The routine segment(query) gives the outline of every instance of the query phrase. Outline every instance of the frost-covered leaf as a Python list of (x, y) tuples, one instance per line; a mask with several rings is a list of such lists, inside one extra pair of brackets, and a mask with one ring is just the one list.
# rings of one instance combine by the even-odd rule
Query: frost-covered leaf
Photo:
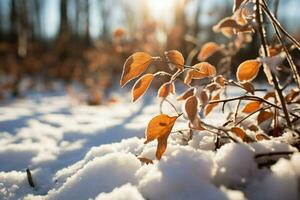
[[(220, 103), (212, 103), (205, 106), (205, 116), (207, 116), (213, 109), (214, 108)], [(220, 98), (220, 93), (216, 94), (212, 99), (213, 100), (219, 100)]]
[(275, 98), (276, 96), (275, 92), (273, 91), (271, 92), (269, 92), (265, 94), (263, 98), (266, 100), (268, 100), (270, 98)]
[(144, 143), (146, 144), (151, 141), (152, 141), (156, 138), (158, 142), (157, 146), (156, 157), (159, 160), (164, 152), (165, 152), (167, 145), (167, 140), (170, 133), (173, 127), (178, 116), (173, 116), (171, 117), (165, 114), (160, 114), (151, 119), (147, 127), (146, 132), (146, 140)]
[(196, 97), (197, 96), (192, 96), (188, 98), (185, 103), (185, 111), (189, 120), (192, 122), (193, 122), (198, 112), (198, 101)]
[(146, 74), (137, 80), (132, 89), (132, 101), (134, 102), (138, 99), (146, 92), (150, 85), (154, 77), (154, 75), (152, 74)]
[(238, 32), (248, 32), (252, 30), (252, 28), (248, 26), (248, 24), (243, 25), (239, 24), (236, 20), (230, 17), (225, 17), (227, 18), (222, 19), (218, 24), (213, 27), (213, 30), (216, 32), (222, 31), (224, 29), (230, 30), (231, 29), (233, 33)]
[(209, 98), (207, 94), (206, 90), (202, 90), (199, 94), (199, 99), (202, 106), (208, 105), (207, 104), (209, 100)]
[(214, 81), (220, 85), (220, 86), (224, 87), (225, 85), (225, 78), (221, 75), (219, 75), (215, 77), (214, 80)]
[(147, 69), (149, 65), (152, 61), (153, 60), (152, 56), (146, 53), (142, 52), (136, 52), (128, 58), (127, 59), (124, 64), (123, 69), (123, 71), (121, 77), (120, 84), (122, 87), (128, 83), (131, 80), (139, 76), (140, 75)]
[(252, 83), (248, 82), (243, 83), (241, 84), (246, 91), (252, 94), (254, 94), (255, 90), (255, 89)]
[(270, 140), (270, 139), (267, 135), (260, 133), (259, 133), (255, 135), (255, 139), (258, 141), (265, 140)]
[(298, 95), (299, 97), (300, 91), (298, 90), (293, 89), (289, 91), (289, 92), (285, 97), (285, 99), (287, 103), (291, 103)]
[(179, 100), (185, 100), (191, 96), (193, 96), (195, 92), (195, 88), (193, 87), (187, 90), (179, 96), (178, 95), (177, 100), (181, 101)]
[(199, 53), (197, 58), (199, 59), (197, 60), (204, 61), (215, 53), (220, 50), (220, 46), (217, 43), (213, 42), (209, 42), (205, 44), (204, 44), (201, 49)]
[(237, 136), (241, 138), (244, 142), (253, 142), (254, 140), (248, 136), (244, 130), (238, 127), (233, 127), (229, 130), (232, 132)]
[(165, 114), (160, 114), (151, 119), (147, 127), (146, 132), (146, 139), (145, 144), (153, 140), (163, 136), (165, 135), (169, 135), (172, 129), (177, 118), (177, 116), (173, 116), (171, 117)]
[(215, 75), (216, 74), (216, 70), (215, 67), (207, 62), (202, 62), (193, 66), (194, 69), (192, 69), (188, 70), (187, 74), (184, 81), (186, 84), (190, 84), (193, 78), (194, 79), (202, 79), (207, 77), (211, 77)]
[(257, 101), (252, 101), (254, 102), (247, 103), (244, 107), (242, 111), (242, 112), (247, 113), (251, 113), (257, 111), (259, 109), (260, 109), (261, 102)]
[(156, 157), (159, 161), (160, 160), (167, 147), (167, 143), (168, 135), (164, 135), (164, 136), (157, 138), (158, 143), (157, 144)]
[(237, 70), (236, 76), (239, 82), (248, 81), (252, 81), (257, 75), (259, 71), (261, 64), (261, 63), (256, 60), (247, 60), (240, 64)]
[(279, 46), (272, 46), (274, 47), (269, 46), (268, 49), (269, 55), (272, 57), (277, 55), (282, 52), (282, 46), (281, 45)]
[(257, 117), (257, 121), (259, 125), (260, 124), (265, 121), (273, 117), (273, 113), (268, 111), (261, 111)]
[(217, 90), (221, 89), (220, 85), (214, 82), (209, 84), (204, 88), (211, 93)]
[(164, 98), (165, 98), (172, 93), (173, 94), (175, 94), (175, 87), (173, 81), (172, 83), (168, 82), (164, 83), (159, 89), (158, 92), (158, 96)]
[(184, 58), (183, 56), (179, 51), (175, 50), (171, 50), (166, 52), (165, 51), (165, 55), (168, 61), (172, 65), (173, 65), (180, 70), (183, 70), (184, 68)]

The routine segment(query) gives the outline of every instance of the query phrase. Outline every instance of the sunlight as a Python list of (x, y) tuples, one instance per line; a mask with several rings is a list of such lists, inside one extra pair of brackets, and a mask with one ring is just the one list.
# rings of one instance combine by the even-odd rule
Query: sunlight
[(175, 5), (179, 2), (175, 0), (144, 0), (145, 5), (149, 13), (149, 17), (155, 21), (159, 23), (162, 23), (168, 26), (169, 26), (173, 23), (174, 19), (174, 13)]

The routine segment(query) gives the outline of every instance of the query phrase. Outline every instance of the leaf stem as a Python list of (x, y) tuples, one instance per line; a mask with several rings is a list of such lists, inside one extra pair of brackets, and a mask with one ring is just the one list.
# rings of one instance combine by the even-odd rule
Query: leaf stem
[(162, 105), (165, 101), (166, 102), (173, 108), (173, 110), (177, 113), (178, 117), (182, 115), (182, 113), (179, 113), (174, 104), (167, 99), (168, 98), (164, 98), (161, 100), (160, 107), (160, 113), (164, 113), (162, 111)]

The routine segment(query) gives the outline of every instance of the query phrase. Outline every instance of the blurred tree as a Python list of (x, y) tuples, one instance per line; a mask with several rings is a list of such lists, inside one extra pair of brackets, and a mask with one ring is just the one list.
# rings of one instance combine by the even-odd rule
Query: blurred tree
[(16, 0), (11, 0), (10, 11), (10, 31), (9, 38), (10, 42), (15, 42), (18, 34), (17, 33), (17, 15)]

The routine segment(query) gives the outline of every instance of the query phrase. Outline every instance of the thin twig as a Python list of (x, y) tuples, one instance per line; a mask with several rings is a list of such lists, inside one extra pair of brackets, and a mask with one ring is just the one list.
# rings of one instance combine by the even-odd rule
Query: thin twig
[(27, 179), (30, 186), (34, 188), (35, 186), (35, 184), (34, 184), (32, 176), (30, 171), (27, 167), (26, 171), (27, 175)]
[(300, 48), (300, 43), (291, 35), (282, 27), (280, 23), (276, 18), (270, 11), (268, 8), (267, 10), (263, 4), (261, 4), (262, 7), (269, 18), (271, 18), (271, 19), (274, 23), (286, 37), (288, 37), (299, 50)]
[(279, 1), (280, 0), (274, 0), (274, 17), (277, 18), (278, 11)]
[[(290, 129), (292, 126), (291, 120), (290, 118), (286, 103), (282, 93), (282, 91), (279, 85), (279, 83), (276, 76), (269, 68), (269, 67), (264, 64), (264, 67), (266, 71), (267, 69), (266, 73), (268, 73), (271, 75), (272, 79), (270, 82), (272, 83), (275, 90), (279, 99), (286, 119), (287, 125)], [(263, 49), (263, 56), (265, 57), (269, 57), (269, 53), (267, 48), (266, 35), (265, 30), (262, 24), (262, 14), (260, 0), (256, 0), (256, 18), (258, 25), (258, 30)]]
[(242, 100), (240, 99), (239, 99), (237, 104), (236, 107), (235, 113), (234, 116), (234, 122), (236, 122), (237, 117), (240, 105)]
[(234, 138), (228, 133), (229, 129), (226, 129), (222, 127), (217, 127), (213, 125), (205, 123), (206, 122), (201, 122), (205, 125), (203, 126), (210, 128), (210, 129), (205, 129), (208, 131), (217, 135), (222, 136), (220, 133), (210, 130), (211, 129), (214, 129), (222, 132), (230, 139), (234, 142), (237, 143), (239, 143), (239, 141)]
[(240, 124), (242, 122), (247, 119), (251, 116), (258, 112), (269, 109), (272, 107), (270, 106), (266, 106), (268, 107), (263, 107), (251, 113), (237, 122), (236, 122), (234, 126), (236, 126)]
[(262, 157), (269, 156), (284, 155), (290, 155), (295, 153), (296, 152), (284, 151), (282, 152), (271, 152), (265, 153), (257, 154), (253, 157), (255, 157), (255, 159)]
[[(280, 32), (279, 32), (278, 28), (272, 19), (271, 17), (272, 25), (275, 31), (277, 37), (281, 44), (282, 44), (284, 52), (285, 52), (287, 60), (290, 66), (292, 71), (293, 77), (299, 89), (300, 87), (300, 77), (297, 71), (297, 68), (284, 42)], [(270, 12), (265, 1), (263, 0), (262, 1), (264, 6), (262, 6), (262, 7), (266, 13), (268, 9), (268, 12)]]
[[(208, 104), (212, 104), (217, 103), (233, 101), (241, 99), (251, 101), (259, 101), (267, 104), (278, 109), (282, 110), (282, 107), (281, 107), (266, 100), (260, 97), (255, 96), (251, 95), (245, 95), (237, 97), (236, 97), (224, 99), (219, 100), (215, 100), (208, 102)], [(300, 116), (290, 111), (288, 111), (293, 117), (300, 118)]]

